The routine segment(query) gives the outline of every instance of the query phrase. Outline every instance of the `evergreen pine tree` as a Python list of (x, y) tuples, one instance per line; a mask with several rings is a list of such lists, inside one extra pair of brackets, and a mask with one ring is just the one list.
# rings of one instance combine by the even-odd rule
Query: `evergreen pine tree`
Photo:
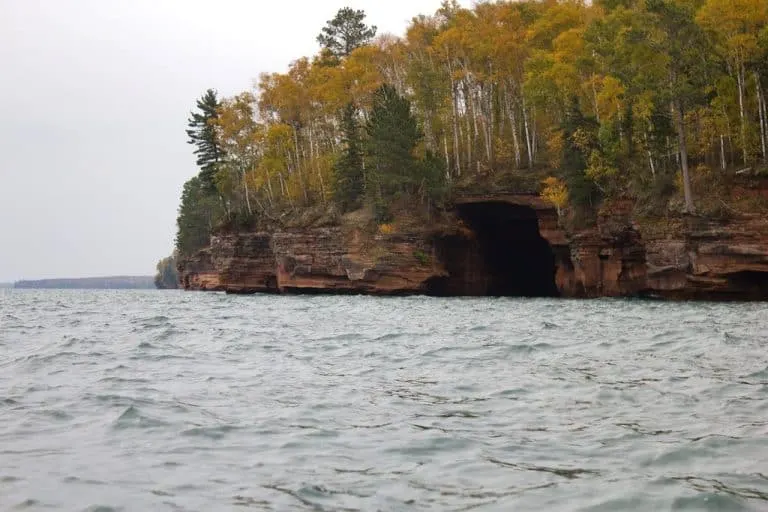
[(184, 185), (177, 220), (176, 249), (181, 256), (187, 256), (208, 245), (211, 232), (217, 220), (221, 218), (221, 205), (217, 198), (206, 191), (201, 176), (196, 176), (187, 181)]
[(216, 189), (215, 178), (217, 164), (223, 159), (223, 152), (216, 138), (213, 122), (218, 116), (218, 110), (220, 106), (216, 91), (209, 88), (196, 104), (198, 111), (190, 113), (186, 132), (189, 138), (188, 143), (197, 146), (194, 153), (197, 157), (197, 165), (201, 168), (200, 175), (203, 185), (207, 193), (214, 193)]
[(366, 45), (376, 35), (377, 27), (373, 26), (369, 27), (364, 23), (365, 15), (364, 10), (356, 10), (346, 7), (339, 10), (334, 19), (328, 21), (321, 34), (317, 36), (318, 43), (325, 49), (331, 52), (335, 57), (340, 58), (346, 57), (357, 48)]
[(366, 127), (367, 136), (366, 147), (366, 178), (368, 195), (372, 193), (377, 201), (383, 201), (400, 192), (413, 191), (419, 184), (417, 162), (413, 152), (423, 135), (411, 110), (410, 102), (398, 94), (395, 88), (386, 83), (375, 92), (373, 106)]
[(349, 103), (345, 108), (342, 114), (342, 128), (344, 149), (334, 167), (335, 183), (334, 190), (335, 200), (345, 212), (358, 207), (364, 191), (363, 154), (357, 118), (358, 111), (354, 104)]

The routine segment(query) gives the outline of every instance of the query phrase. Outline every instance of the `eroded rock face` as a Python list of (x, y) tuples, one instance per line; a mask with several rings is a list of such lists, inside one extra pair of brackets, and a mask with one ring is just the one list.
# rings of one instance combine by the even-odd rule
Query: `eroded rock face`
[(346, 233), (340, 226), (299, 231), (284, 231), (273, 233), (241, 233), (212, 237), (211, 247), (182, 262), (182, 282), (188, 290), (221, 290), (231, 293), (335, 293), (408, 294), (427, 293), (427, 281), (442, 271), (432, 265), (430, 244), (418, 236), (405, 234), (377, 236), (366, 246), (358, 232)]
[(224, 289), (220, 280), (220, 275), (213, 263), (212, 252), (212, 248), (207, 248), (197, 252), (197, 253), (191, 257), (184, 259), (180, 259), (177, 263), (177, 269), (180, 280), (181, 287), (186, 290), (207, 291), (220, 291)]
[[(466, 197), (456, 206), (473, 203), (474, 217), (457, 215), (454, 228), (437, 232), (424, 228), (371, 235), (349, 226), (323, 227), (262, 233), (239, 233), (212, 237), (211, 246), (179, 264), (182, 285), (189, 290), (222, 290), (231, 293), (356, 293), (380, 295), (426, 294), (437, 295), (523, 295), (575, 297), (610, 297), (648, 295), (678, 299), (768, 299), (768, 221), (756, 218), (717, 222), (690, 219), (677, 229), (658, 234), (644, 233), (631, 221), (631, 205), (620, 206), (598, 217), (596, 227), (570, 234), (559, 225), (556, 211), (535, 195), (507, 195)], [(488, 226), (476, 210), (484, 204), (496, 206)], [(497, 218), (505, 205), (510, 207), (508, 219), (500, 223)], [(517, 279), (527, 280), (523, 288), (513, 286)], [(540, 282), (530, 280), (533, 273)]]
[(648, 281), (648, 292), (661, 297), (681, 299), (730, 300), (768, 300), (768, 220), (761, 217), (745, 217), (726, 221), (715, 221), (692, 218), (688, 219), (677, 229), (662, 235), (648, 234), (644, 237), (647, 249)]

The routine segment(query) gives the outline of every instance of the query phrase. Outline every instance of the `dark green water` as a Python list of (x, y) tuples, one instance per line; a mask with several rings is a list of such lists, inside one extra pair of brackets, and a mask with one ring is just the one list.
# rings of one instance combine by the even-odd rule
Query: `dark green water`
[(0, 290), (0, 510), (454, 510), (545, 511), (768, 510), (768, 304), (697, 304), (652, 302), (332, 297), (250, 297), (151, 291), (40, 291)]

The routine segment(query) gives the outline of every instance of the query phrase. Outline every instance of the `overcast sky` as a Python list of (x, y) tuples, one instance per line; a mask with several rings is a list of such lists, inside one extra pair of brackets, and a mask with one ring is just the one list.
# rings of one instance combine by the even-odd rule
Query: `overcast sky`
[(77, 277), (121, 274), (152, 275), (156, 261), (172, 252), (177, 208), (183, 182), (197, 172), (191, 147), (186, 142), (185, 123), (196, 99), (210, 86), (227, 96), (249, 88), (261, 72), (285, 71), (291, 60), (317, 52), (315, 37), (325, 23), (342, 6), (364, 9), (379, 31), (401, 35), (413, 15), (434, 13), (441, 0), (0, 0), (0, 281), (54, 277)]

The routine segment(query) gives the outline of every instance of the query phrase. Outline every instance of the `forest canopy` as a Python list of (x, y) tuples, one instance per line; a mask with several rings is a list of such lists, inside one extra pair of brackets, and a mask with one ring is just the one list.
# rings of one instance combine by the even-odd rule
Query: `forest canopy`
[(197, 151), (200, 172), (185, 185), (179, 212), (177, 250), (184, 256), (207, 244), (209, 233), (224, 226), (248, 225), (258, 218), (276, 218), (282, 211), (331, 204), (342, 211), (371, 206), (380, 222), (386, 222), (392, 202), (403, 198), (428, 208), (440, 203), (452, 189), (508, 176), (533, 184), (559, 208), (593, 208), (611, 198), (629, 198), (653, 211), (675, 210), (692, 213), (700, 206), (698, 197), (723, 176), (747, 169), (762, 170), (768, 163), (768, 110), (764, 91), (768, 78), (768, 0), (628, 0), (483, 2), (468, 10), (448, 0), (433, 14), (414, 17), (403, 37), (376, 34), (376, 28), (367, 24), (364, 12), (344, 8), (318, 33), (319, 53), (295, 60), (285, 73), (261, 74), (255, 89), (221, 100), (214, 91), (206, 91), (191, 115), (188, 134)]

